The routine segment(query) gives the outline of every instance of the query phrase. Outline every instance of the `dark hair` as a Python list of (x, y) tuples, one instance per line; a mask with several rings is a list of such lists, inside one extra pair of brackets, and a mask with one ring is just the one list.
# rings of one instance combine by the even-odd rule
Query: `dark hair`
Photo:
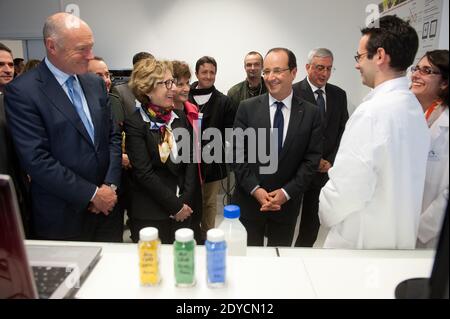
[(368, 59), (372, 59), (377, 52), (378, 48), (383, 48), (390, 57), (390, 67), (397, 71), (405, 71), (413, 62), (418, 49), (419, 40), (416, 30), (406, 22), (394, 15), (387, 15), (373, 22), (380, 27), (368, 27), (361, 30), (362, 35), (368, 35), (369, 37), (366, 47)]
[(24, 62), (24, 59), (22, 58), (14, 58), (13, 60), (14, 66), (18, 66), (21, 62)]
[(35, 68), (39, 65), (41, 61), (37, 59), (31, 59), (30, 61), (29, 59), (25, 65), (23, 72), (24, 73), (34, 68)]
[(132, 60), (133, 66), (140, 61), (144, 59), (145, 59), (149, 58), (154, 59), (154, 57), (151, 53), (147, 52), (139, 52), (134, 55)]
[(250, 55), (258, 55), (260, 58), (262, 64), (263, 62), (263, 58), (261, 54), (259, 52), (255, 51), (251, 51), (247, 53), (245, 57), (245, 58)]
[(190, 79), (191, 77), (191, 73), (188, 65), (186, 62), (178, 61), (172, 61), (173, 71), (173, 76), (175, 79), (179, 79), (184, 77)]
[(444, 103), (448, 106), (448, 97), (449, 89), (448, 85), (449, 75), (448, 71), (449, 69), (449, 50), (435, 50), (426, 52), (425, 56), (427, 57), (430, 64), (439, 69), (443, 81), (447, 82), (447, 87), (439, 92), (438, 96), (442, 99)]
[(0, 42), (0, 51), (5, 51), (11, 54), (12, 56), (12, 52), (7, 46)]
[(203, 57), (199, 59), (196, 63), (196, 67), (195, 68), (197, 74), (201, 65), (209, 63), (210, 64), (214, 65), (216, 73), (217, 71), (217, 65), (216, 61), (213, 57), (207, 56), (203, 56)]
[(98, 56), (94, 56), (93, 60), (97, 61), (101, 61), (104, 62), (104, 59), (102, 57)]
[(288, 56), (288, 66), (290, 70), (292, 70), (297, 67), (296, 57), (294, 53), (290, 50), (286, 48), (272, 48), (267, 52), (266, 56), (266, 58), (268, 54), (272, 52), (277, 52), (281, 51), (285, 52)]

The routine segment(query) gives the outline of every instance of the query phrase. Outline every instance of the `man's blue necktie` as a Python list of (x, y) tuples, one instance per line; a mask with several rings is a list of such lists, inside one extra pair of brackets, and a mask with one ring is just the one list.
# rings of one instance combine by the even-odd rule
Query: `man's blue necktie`
[(73, 104), (89, 135), (93, 143), (94, 141), (94, 130), (93, 126), (90, 121), (89, 121), (85, 112), (83, 108), (83, 105), (81, 95), (79, 91), (78, 93), (78, 90), (74, 88), (73, 82), (75, 81), (75, 77), (74, 76), (70, 76), (67, 80), (66, 82), (70, 98)]
[(324, 120), (326, 112), (325, 105), (325, 101), (323, 95), (324, 93), (322, 89), (319, 89), (314, 92), (318, 94), (317, 101), (317, 105), (318, 105), (321, 118), (322, 122)]
[(277, 129), (278, 133), (278, 153), (280, 153), (282, 149), (283, 139), (284, 123), (284, 119), (282, 111), (283, 106), (284, 106), (283, 102), (277, 102), (279, 101), (275, 102), (277, 109), (275, 113), (273, 126), (274, 130)]

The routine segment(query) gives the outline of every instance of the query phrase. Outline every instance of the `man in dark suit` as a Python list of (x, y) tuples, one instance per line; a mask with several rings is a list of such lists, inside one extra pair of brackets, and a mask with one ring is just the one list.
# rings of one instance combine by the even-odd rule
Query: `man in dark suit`
[(22, 217), (23, 226), (26, 238), (31, 238), (29, 223), (30, 216), (29, 211), (28, 182), (26, 174), (22, 172), (13, 145), (7, 126), (4, 105), (4, 95), (3, 93), (5, 86), (13, 80), (14, 70), (12, 51), (2, 43), (0, 43), (0, 174), (6, 174), (11, 176), (14, 182), (15, 188)]
[(328, 179), (328, 170), (332, 167), (346, 123), (348, 119), (347, 100), (345, 91), (338, 87), (328, 83), (333, 67), (333, 55), (331, 51), (325, 48), (319, 48), (311, 51), (308, 56), (308, 63), (306, 66), (307, 76), (304, 80), (293, 85), (294, 94), (310, 102), (319, 106), (322, 121), (323, 143), (323, 152), (319, 167), (311, 183), (303, 196), (301, 219), (299, 231), (295, 246), (300, 247), (312, 247), (316, 240), (320, 224), (318, 214), (319, 198), (320, 190), (326, 183)]
[[(299, 213), (301, 197), (317, 168), (321, 157), (322, 141), (320, 115), (316, 106), (293, 95), (292, 84), (297, 72), (296, 57), (290, 50), (283, 48), (276, 48), (269, 51), (264, 60), (263, 77), (269, 93), (243, 101), (239, 106), (234, 125), (235, 129), (255, 130), (257, 143), (250, 143), (246, 141), (243, 145), (238, 142), (235, 149), (237, 156), (235, 170), (237, 183), (232, 201), (241, 207), (241, 220), (248, 232), (248, 245), (263, 246), (264, 235), (268, 235), (268, 246), (290, 246), (293, 239), (296, 220)], [(272, 140), (271, 158), (275, 158), (277, 168), (269, 173), (264, 171), (265, 164), (262, 158), (257, 158), (254, 164), (250, 159), (253, 155), (265, 152), (263, 139)], [(256, 144), (258, 150), (249, 150)], [(274, 138), (271, 132), (277, 133)]]
[(120, 241), (122, 237), (121, 229), (123, 222), (114, 208), (117, 198), (115, 190), (120, 180), (121, 161), (120, 136), (114, 128), (105, 85), (101, 79), (91, 74), (86, 74), (89, 60), (93, 58), (92, 48), (94, 43), (91, 29), (85, 22), (76, 17), (66, 13), (58, 13), (47, 18), (44, 28), (44, 38), (47, 54), (45, 60), (36, 68), (24, 74), (6, 87), (5, 102), (7, 119), (22, 166), (31, 178), (32, 213), (34, 230), (38, 238), (45, 239), (100, 241)]
[(14, 72), (14, 67), (12, 53), (10, 49), (4, 45), (5, 44), (0, 43), (0, 174), (10, 174), (10, 167), (11, 163), (9, 159), (10, 152), (8, 145), (10, 144), (7, 135), (6, 123), (4, 107), (4, 96), (3, 92), (6, 85), (13, 80)]

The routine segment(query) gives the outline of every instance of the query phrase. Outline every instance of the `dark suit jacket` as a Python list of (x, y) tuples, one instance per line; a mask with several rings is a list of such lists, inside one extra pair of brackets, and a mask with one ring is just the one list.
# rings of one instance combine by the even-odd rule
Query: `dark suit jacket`
[(11, 169), (10, 168), (10, 162), (8, 154), (9, 154), (10, 146), (6, 125), (6, 122), (3, 99), (4, 97), (2, 93), (0, 93), (0, 174), (10, 174)]
[[(325, 85), (327, 103), (325, 122), (322, 123), (323, 141), (323, 153), (322, 157), (333, 165), (345, 127), (347, 121), (349, 117), (348, 113), (346, 92), (337, 86), (330, 84)], [(307, 101), (316, 105), (316, 100), (313, 91), (306, 78), (304, 80), (293, 85), (294, 94)], [(322, 188), (328, 179), (328, 174), (317, 172), (316, 175), (311, 183), (311, 188)]]
[[(196, 175), (197, 164), (187, 163), (174, 164), (169, 157), (165, 164), (161, 162), (158, 147), (160, 136), (158, 130), (150, 130), (150, 123), (143, 121), (140, 110), (136, 110), (132, 116), (125, 120), (126, 148), (131, 164), (130, 208), (131, 218), (143, 220), (168, 220), (170, 215), (175, 215), (186, 204), (194, 208), (194, 193), (201, 191), (194, 186), (198, 184)], [(182, 128), (189, 129), (186, 117), (182, 111), (175, 110), (180, 119), (174, 119), (171, 129)], [(175, 196), (178, 185), (180, 197)], [(177, 149), (180, 151), (180, 144)]]
[(0, 174), (5, 174), (10, 175), (14, 182), (18, 201), (22, 217), (23, 225), (26, 236), (26, 238), (30, 238), (30, 231), (29, 227), (30, 219), (30, 206), (28, 194), (29, 190), (28, 178), (21, 170), (15, 149), (14, 150), (12, 139), (7, 128), (4, 104), (4, 95), (0, 93)]
[(112, 88), (111, 93), (117, 95), (119, 98), (122, 108), (123, 115), (121, 116), (125, 119), (129, 118), (132, 114), (133, 115), (136, 109), (136, 99), (133, 93), (130, 88), (129, 89), (128, 83), (123, 83)]
[(32, 211), (36, 235), (49, 238), (61, 239), (81, 235), (83, 222), (88, 213), (86, 209), (97, 187), (105, 183), (120, 184), (121, 160), (120, 137), (112, 121), (111, 110), (104, 83), (101, 79), (92, 74), (79, 75), (79, 79), (89, 107), (95, 131), (95, 143), (92, 142), (71, 101), (43, 61), (38, 67), (24, 74), (6, 87), (5, 100), (7, 120), (24, 170), (31, 176)]
[[(236, 186), (232, 201), (241, 207), (241, 217), (248, 219), (257, 219), (263, 216), (271, 216), (281, 222), (292, 222), (298, 216), (301, 196), (305, 190), (318, 166), (321, 155), (322, 144), (319, 109), (310, 103), (299, 98), (294, 95), (287, 134), (278, 161), (278, 168), (275, 174), (267, 175), (260, 174), (260, 167), (265, 165), (257, 158), (257, 163), (251, 163), (235, 164)], [(268, 93), (240, 102), (234, 125), (235, 128), (266, 128), (266, 138), (268, 142), (271, 127), (270, 118)], [(292, 199), (283, 205), (280, 212), (272, 213), (263, 213), (259, 211), (260, 205), (250, 193), (258, 184), (268, 192), (281, 188), (285, 189)]]

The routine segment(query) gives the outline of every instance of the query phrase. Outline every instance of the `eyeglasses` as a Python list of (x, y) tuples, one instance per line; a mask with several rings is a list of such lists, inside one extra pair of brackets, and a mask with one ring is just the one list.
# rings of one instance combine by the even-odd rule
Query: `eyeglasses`
[(332, 66), (328, 66), (312, 64), (312, 65), (316, 71), (321, 72), (325, 70), (328, 72), (335, 71), (335, 68)]
[(361, 53), (361, 54), (357, 52), (356, 54), (358, 55), (354, 56), (355, 61), (358, 63), (360, 62), (361, 57), (363, 57), (363, 56), (368, 54), (368, 52)]
[(433, 70), (433, 68), (427, 66), (421, 67), (417, 65), (412, 67), (411, 68), (411, 72), (413, 73), (417, 71), (422, 75), (428, 75), (437, 74), (435, 75), (442, 74), (438, 71)]
[(265, 77), (269, 76), (272, 72), (274, 76), (278, 76), (282, 74), (284, 72), (288, 70), (290, 70), (290, 68), (280, 69), (281, 68), (276, 68), (272, 70), (268, 69), (266, 69), (262, 71), (262, 75)]
[(162, 84), (166, 85), (165, 86), (168, 90), (172, 89), (174, 83), (175, 83), (177, 82), (173, 79), (168, 79), (168, 80), (155, 83), (158, 85)]

